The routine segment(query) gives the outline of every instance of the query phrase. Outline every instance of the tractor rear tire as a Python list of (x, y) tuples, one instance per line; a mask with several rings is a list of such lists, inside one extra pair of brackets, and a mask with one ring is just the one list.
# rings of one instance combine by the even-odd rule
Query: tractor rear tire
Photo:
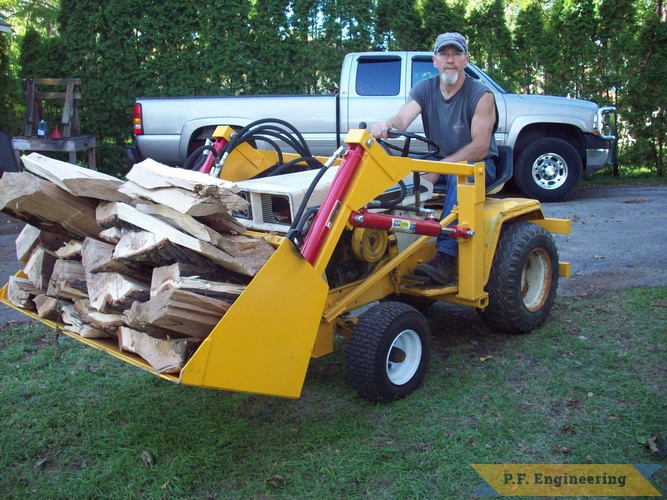
[(489, 295), (489, 302), (486, 308), (478, 311), (479, 316), (496, 331), (515, 334), (528, 333), (544, 322), (549, 313), (555, 299), (559, 275), (558, 252), (553, 238), (549, 232), (534, 223), (519, 221), (506, 223), (503, 227), (493, 261), (487, 288)]
[(424, 316), (411, 306), (400, 302), (384, 302), (373, 307), (361, 315), (348, 341), (345, 356), (345, 372), (348, 383), (362, 397), (373, 402), (389, 402), (405, 397), (420, 386), (425, 376), (430, 356), (430, 328)]

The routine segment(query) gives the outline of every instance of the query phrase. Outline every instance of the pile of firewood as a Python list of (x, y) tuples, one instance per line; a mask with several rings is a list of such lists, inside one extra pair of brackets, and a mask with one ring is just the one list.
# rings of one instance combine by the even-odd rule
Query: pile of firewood
[(34, 153), (22, 158), (26, 172), (5, 173), (0, 180), (0, 206), (3, 212), (28, 223), (16, 240), (17, 257), (26, 277), (8, 277), (7, 297), (13, 305), (33, 311), (41, 317), (61, 322), (65, 329), (87, 338), (116, 337), (121, 350), (135, 353), (142, 357), (159, 373), (177, 373), (201, 341), (209, 335), (236, 298), (273, 253), (274, 248), (262, 238), (243, 235), (244, 228), (230, 213), (246, 209), (247, 204), (234, 184), (196, 172), (173, 168), (148, 160), (135, 165), (127, 175), (126, 181)]

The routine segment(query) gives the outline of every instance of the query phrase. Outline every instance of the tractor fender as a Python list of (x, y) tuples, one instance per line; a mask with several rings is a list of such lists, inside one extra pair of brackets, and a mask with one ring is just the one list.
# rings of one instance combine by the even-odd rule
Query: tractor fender
[(484, 206), (485, 236), (484, 246), (485, 250), (484, 254), (485, 258), (483, 279), (486, 287), (489, 278), (494, 256), (496, 251), (503, 224), (513, 220), (532, 221), (542, 226), (546, 220), (539, 201), (532, 199), (509, 198), (507, 199), (487, 199)]

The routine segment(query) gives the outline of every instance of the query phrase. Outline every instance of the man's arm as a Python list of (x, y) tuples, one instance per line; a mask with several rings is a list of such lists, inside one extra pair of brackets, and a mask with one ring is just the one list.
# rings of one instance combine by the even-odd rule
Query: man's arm
[(487, 155), (496, 120), (495, 109), (495, 101), (492, 93), (488, 92), (481, 97), (476, 107), (471, 124), (471, 132), (472, 142), (445, 158), (444, 161), (451, 162), (459, 162), (464, 161), (475, 162), (483, 160)]
[(389, 129), (405, 131), (407, 128), (421, 112), (421, 106), (411, 97), (409, 97), (407, 102), (400, 108), (396, 115), (384, 122), (374, 124), (370, 129), (370, 134), (377, 138), (387, 138)]

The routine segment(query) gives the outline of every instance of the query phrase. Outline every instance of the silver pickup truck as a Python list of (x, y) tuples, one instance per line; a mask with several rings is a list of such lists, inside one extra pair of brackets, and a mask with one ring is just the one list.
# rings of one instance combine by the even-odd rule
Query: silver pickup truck
[[(218, 124), (241, 128), (261, 118), (274, 118), (286, 121), (302, 134), (313, 154), (328, 156), (342, 143), (349, 129), (387, 119), (405, 102), (412, 86), (420, 80), (436, 74), (430, 52), (373, 52), (348, 54), (343, 61), (338, 95), (297, 95), (137, 98), (134, 109), (134, 130), (137, 145), (129, 150), (134, 161), (149, 158), (173, 166), (182, 166), (190, 154), (204, 143)], [(601, 107), (591, 101), (540, 95), (518, 95), (505, 91), (480, 69), (470, 62), (467, 74), (483, 83), (494, 93), (499, 115), (496, 139), (498, 144), (511, 146), (515, 182), (525, 195), (546, 202), (564, 200), (577, 188), (584, 172), (595, 172), (614, 161), (616, 124), (614, 107)], [(408, 130), (418, 133), (423, 131), (419, 117)]]

